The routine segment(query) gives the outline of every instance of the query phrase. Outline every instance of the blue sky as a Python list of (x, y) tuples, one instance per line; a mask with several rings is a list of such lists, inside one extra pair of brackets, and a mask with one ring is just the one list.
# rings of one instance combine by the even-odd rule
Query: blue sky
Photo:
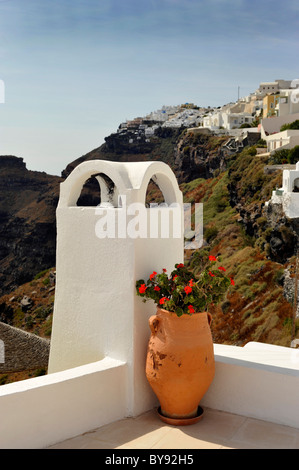
[(105, 136), (116, 131), (119, 124), (127, 119), (145, 115), (165, 105), (173, 105), (189, 102), (202, 106), (219, 106), (237, 99), (239, 85), (242, 96), (254, 91), (261, 81), (269, 81), (280, 78), (292, 80), (299, 77), (299, 0), (286, 0), (282, 3), (275, 0), (31, 0), (0, 0), (0, 78), (5, 84), (5, 103), (0, 103), (0, 153), (23, 157), (29, 169), (59, 174), (68, 163), (102, 144)]

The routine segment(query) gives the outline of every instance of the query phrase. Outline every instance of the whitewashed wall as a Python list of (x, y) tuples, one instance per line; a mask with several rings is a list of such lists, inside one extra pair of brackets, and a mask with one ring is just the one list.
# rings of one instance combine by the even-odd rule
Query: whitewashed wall
[[(173, 172), (167, 164), (156, 162), (118, 163), (95, 160), (78, 165), (62, 185), (57, 212), (57, 241), (56, 290), (49, 365), (49, 374), (97, 361), (107, 357), (122, 361), (128, 365), (128, 411), (134, 415), (153, 405), (154, 396), (148, 387), (144, 373), (147, 343), (149, 336), (148, 318), (156, 311), (153, 303), (144, 304), (136, 294), (135, 281), (141, 278), (147, 279), (152, 271), (172, 270), (175, 263), (183, 262), (184, 253), (182, 195)], [(153, 176), (163, 193), (166, 204), (177, 203), (181, 220), (180, 236), (172, 237), (172, 230), (169, 238), (132, 238), (128, 236), (124, 238), (99, 238), (97, 230), (99, 221), (99, 207), (77, 207), (76, 202), (84, 183), (91, 175), (103, 173), (113, 181), (117, 189), (114, 195), (121, 195), (122, 199), (122, 207), (109, 207), (108, 212), (112, 217), (125, 216), (125, 211), (132, 203), (141, 203), (147, 218), (149, 214), (144, 205), (148, 183)], [(109, 201), (117, 205), (118, 198), (112, 196)], [(164, 208), (163, 217), (167, 217), (168, 208)], [(101, 194), (105, 193), (102, 179)], [(128, 214), (128, 221), (135, 217)], [(126, 208), (123, 202), (126, 198)]]

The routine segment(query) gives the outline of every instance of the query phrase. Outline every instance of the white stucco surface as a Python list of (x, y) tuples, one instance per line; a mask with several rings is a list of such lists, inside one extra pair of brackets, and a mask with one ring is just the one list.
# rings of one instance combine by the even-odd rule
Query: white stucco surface
[(72, 369), (5, 385), (0, 387), (0, 407), (1, 411), (0, 428), (0, 449), (38, 449), (91, 430), (97, 427), (123, 418), (127, 416), (127, 391), (125, 386), (127, 379), (127, 364), (106, 357), (101, 361), (89, 364)]
[(271, 370), (275, 368), (278, 372), (282, 372), (286, 374), (294, 374), (298, 376), (299, 366), (299, 349), (296, 349), (280, 346), (263, 343), (253, 342), (249, 342), (242, 348), (236, 346), (226, 345), (214, 345), (215, 354), (220, 363), (223, 359), (227, 361), (228, 356), (232, 363), (240, 363), (241, 360), (245, 366), (259, 368)]
[[(286, 192), (292, 192), (294, 188), (295, 184), (295, 181), (298, 180), (299, 176), (299, 162), (297, 162), (296, 165), (296, 169), (294, 170), (283, 170), (283, 175), (282, 180), (283, 178), (282, 185), (282, 189)], [(297, 181), (296, 185), (296, 187), (298, 183)]]
[(202, 401), (202, 405), (220, 410), (260, 419), (299, 428), (299, 397), (298, 393), (299, 381), (299, 350), (291, 348), (252, 342), (243, 347), (223, 345), (214, 345), (216, 368), (214, 381)]
[[(164, 267), (170, 272), (176, 263), (183, 262), (184, 250), (182, 196), (175, 177), (169, 166), (160, 162), (119, 163), (95, 160), (79, 164), (61, 185), (60, 198), (57, 210), (57, 235), (56, 290), (49, 365), (49, 374), (97, 361), (109, 357), (125, 362), (128, 366), (128, 408), (133, 415), (151, 407), (154, 399), (153, 394), (148, 388), (144, 374), (144, 366), (149, 335), (148, 317), (156, 311), (153, 303), (144, 304), (136, 294), (136, 279), (147, 279), (153, 270), (160, 272)], [(171, 231), (169, 237), (152, 238), (149, 230), (144, 238), (127, 236), (119, 237), (120, 232), (124, 235), (122, 222), (126, 216), (127, 226), (134, 221), (134, 211), (127, 210), (134, 204), (139, 203), (146, 217), (150, 216), (149, 209), (145, 208), (146, 189), (152, 177), (161, 190), (168, 206), (173, 203), (177, 204), (181, 223), (179, 237)], [(106, 214), (115, 221), (116, 234), (114, 238), (99, 238), (99, 230), (101, 223), (99, 207), (78, 207), (76, 204), (83, 185), (90, 176), (99, 175), (101, 190), (101, 204), (110, 204)], [(105, 189), (105, 181), (100, 175), (104, 174), (116, 184), (113, 194)], [(172, 209), (165, 206), (160, 223), (167, 218)], [(119, 205), (119, 195), (122, 201)]]

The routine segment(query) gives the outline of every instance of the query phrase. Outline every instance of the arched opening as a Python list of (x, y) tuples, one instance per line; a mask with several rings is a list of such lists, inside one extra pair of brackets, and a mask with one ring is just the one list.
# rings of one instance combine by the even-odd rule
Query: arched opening
[(293, 187), (293, 192), (299, 193), (299, 178), (297, 178), (294, 180)]
[(172, 204), (177, 202), (181, 203), (181, 196), (175, 188), (177, 186), (177, 182), (174, 175), (172, 174), (169, 175), (164, 172), (159, 172), (154, 173), (149, 171), (149, 174), (144, 177), (144, 201), (146, 205), (150, 202), (155, 203), (161, 203), (165, 202), (168, 206)]
[(116, 207), (118, 202), (117, 197), (117, 192), (116, 187), (113, 181), (106, 174), (102, 173), (91, 175), (84, 184), (82, 188), (81, 192), (76, 204), (79, 207), (93, 207), (97, 206), (101, 204), (107, 203)]
[(76, 205), (81, 207), (88, 206), (97, 206), (101, 201), (101, 192), (99, 183), (95, 176), (91, 176), (85, 183), (82, 188), (81, 193), (77, 201)]
[(153, 178), (151, 178), (147, 187), (145, 203), (146, 207), (150, 207), (150, 204), (158, 204), (165, 203), (165, 199), (163, 194), (157, 183), (155, 182)]
[(173, 183), (169, 177), (165, 174), (157, 172), (151, 175), (148, 175), (147, 186), (144, 186), (145, 205), (147, 213), (148, 233), (149, 237), (155, 239), (175, 238), (179, 239), (182, 238), (182, 234), (183, 226), (181, 205), (177, 202), (179, 198), (173, 186)]

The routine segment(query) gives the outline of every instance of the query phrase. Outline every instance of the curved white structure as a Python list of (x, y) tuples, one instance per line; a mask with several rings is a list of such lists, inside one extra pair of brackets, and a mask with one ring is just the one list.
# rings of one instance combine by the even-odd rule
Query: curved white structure
[[(173, 172), (167, 164), (157, 162), (120, 163), (95, 160), (78, 165), (61, 186), (60, 198), (57, 210), (57, 233), (56, 290), (49, 365), (49, 373), (57, 372), (102, 360), (109, 357), (127, 364), (128, 370), (127, 384), (119, 384), (128, 390), (128, 414), (136, 414), (153, 405), (153, 395), (146, 382), (144, 371), (147, 341), (149, 337), (148, 317), (156, 310), (154, 304), (149, 302), (144, 304), (136, 294), (136, 280), (148, 277), (153, 270), (160, 272), (164, 267), (170, 272), (176, 263), (183, 262), (184, 253), (182, 195)], [(146, 190), (151, 179), (161, 188), (166, 204), (176, 204), (176, 216), (179, 215), (180, 230), (174, 237), (171, 229), (168, 237), (154, 236), (149, 227), (137, 229), (132, 234), (138, 214), (143, 225), (150, 221), (150, 210), (145, 207)], [(97, 177), (101, 190), (101, 204), (97, 207), (80, 207), (76, 206), (83, 184), (93, 175)], [(174, 210), (169, 207), (163, 207), (160, 218), (154, 228), (159, 230)], [(112, 223), (113, 233), (103, 232), (104, 220)], [(106, 186), (107, 176), (114, 184), (113, 188)], [(135, 213), (136, 207), (142, 215)]]

